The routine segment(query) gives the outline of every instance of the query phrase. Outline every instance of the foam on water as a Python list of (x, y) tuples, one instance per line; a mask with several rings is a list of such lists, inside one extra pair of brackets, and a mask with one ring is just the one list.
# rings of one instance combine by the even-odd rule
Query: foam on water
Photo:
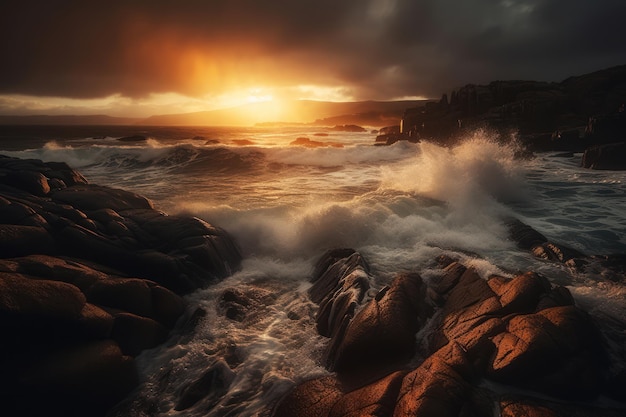
[[(242, 270), (218, 285), (188, 296), (190, 308), (203, 307), (208, 314), (193, 335), (182, 336), (139, 357), (144, 383), (134, 401), (139, 416), (142, 402), (154, 405), (154, 416), (254, 415), (299, 380), (326, 372), (318, 365), (325, 340), (316, 336), (313, 318), (316, 308), (305, 296), (312, 264), (327, 249), (350, 246), (362, 252), (372, 267), (376, 287), (387, 284), (397, 271), (418, 271), (427, 279), (435, 273), (433, 259), (447, 253), (476, 268), (482, 277), (532, 269), (569, 288), (578, 302), (597, 317), (605, 317), (609, 333), (626, 323), (625, 287), (594, 276), (576, 275), (561, 265), (541, 261), (522, 251), (509, 239), (503, 219), (514, 215), (551, 239), (593, 255), (626, 251), (626, 173), (583, 170), (578, 167), (579, 157), (557, 158), (548, 153), (530, 161), (516, 159), (516, 143), (502, 145), (480, 130), (455, 147), (449, 148), (429, 143), (398, 143), (389, 147), (373, 147), (371, 134), (338, 134), (314, 140), (343, 143), (344, 147), (307, 148), (287, 146), (296, 137), (311, 134), (290, 129), (278, 132), (256, 133), (253, 146), (207, 145), (183, 141), (154, 140), (144, 144), (121, 145), (112, 141), (95, 142), (90, 146), (59, 141), (38, 149), (15, 152), (9, 155), (67, 162), (82, 171), (91, 182), (116, 186), (139, 192), (155, 200), (156, 206), (167, 212), (183, 212), (198, 216), (229, 231), (238, 241), (246, 258)], [(181, 413), (172, 410), (184, 387), (198, 379), (210, 364), (228, 356), (229, 345), (238, 352), (242, 361), (230, 365), (235, 376), (229, 391), (213, 409), (208, 398)], [(271, 303), (254, 307), (245, 323), (233, 321), (218, 313), (221, 292), (233, 287), (248, 291), (268, 291), (274, 296)], [(229, 134), (231, 139), (244, 137), (242, 132)]]

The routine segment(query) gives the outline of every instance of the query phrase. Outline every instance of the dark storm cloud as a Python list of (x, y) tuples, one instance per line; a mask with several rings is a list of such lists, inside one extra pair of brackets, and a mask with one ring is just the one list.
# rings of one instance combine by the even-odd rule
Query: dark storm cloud
[[(209, 93), (190, 81), (184, 58), (192, 51), (209, 63), (239, 62), (234, 70), (250, 67), (249, 72), (270, 75), (285, 69), (282, 83), (344, 85), (358, 98), (388, 98), (407, 95), (438, 95), (442, 92), (465, 83), (515, 78), (560, 80), (566, 77), (626, 62), (625, 29), (626, 3), (622, 0), (501, 0), (470, 0), (462, 2), (447, 0), (305, 0), (298, 1), (214, 0), (38, 1), (5, 1), (0, 7), (0, 93), (81, 97), (100, 97), (116, 93), (134, 98), (154, 92), (180, 92), (188, 95)], [(207, 83), (206, 88), (219, 91), (226, 67), (214, 70), (215, 83)], [(230, 87), (224, 80), (223, 89)]]

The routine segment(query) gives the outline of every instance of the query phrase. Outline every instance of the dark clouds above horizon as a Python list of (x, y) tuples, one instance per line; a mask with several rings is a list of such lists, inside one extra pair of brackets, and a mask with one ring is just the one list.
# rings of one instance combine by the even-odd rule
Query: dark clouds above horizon
[(462, 2), (449, 0), (182, 0), (33, 1), (4, 1), (0, 6), (0, 95), (16, 94), (76, 98), (98, 98), (115, 94), (136, 99), (154, 93), (176, 92), (188, 96), (218, 95), (231, 89), (257, 85), (279, 86), (313, 85), (343, 88), (353, 99), (388, 99), (405, 96), (435, 96), (467, 83), (484, 83), (497, 79), (528, 79), (558, 81), (571, 76), (626, 63), (626, 0), (467, 0)]

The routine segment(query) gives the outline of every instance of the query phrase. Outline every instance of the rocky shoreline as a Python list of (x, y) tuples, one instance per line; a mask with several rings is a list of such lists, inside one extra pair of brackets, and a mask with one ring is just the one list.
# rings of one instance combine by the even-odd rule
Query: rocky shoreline
[(558, 151), (584, 153), (580, 166), (593, 169), (626, 170), (626, 66), (619, 66), (575, 77), (571, 77), (559, 83), (516, 80), (494, 81), (486, 85), (469, 84), (442, 96), (439, 101), (431, 101), (422, 106), (406, 109), (399, 126), (384, 128), (376, 139), (376, 145), (390, 145), (401, 140), (415, 143), (423, 140), (436, 142), (446, 146), (453, 145), (476, 129), (486, 129), (495, 134), (503, 142), (510, 141), (513, 135), (523, 148), (523, 154), (530, 155), (535, 152)]
[(368, 300), (366, 295), (373, 280), (363, 257), (353, 249), (338, 249), (326, 253), (319, 261), (309, 293), (312, 300), (319, 304), (317, 319), (319, 333), (330, 338), (326, 355), (326, 366), (333, 374), (300, 383), (276, 405), (272, 413), (273, 417), (326, 416), (506, 416), (546, 417), (559, 416), (623, 416), (626, 409), (623, 394), (626, 389), (626, 376), (623, 351), (612, 351), (592, 318), (574, 303), (574, 299), (565, 287), (553, 285), (544, 277), (532, 272), (517, 275), (513, 279), (493, 275), (484, 280), (474, 269), (449, 258), (438, 259), (440, 273), (427, 284), (418, 273), (402, 273)]
[(154, 209), (150, 201), (134, 193), (88, 183), (82, 175), (65, 164), (0, 157), (0, 326), (3, 334), (0, 346), (2, 406), (7, 415), (39, 416), (100, 416), (131, 392), (139, 382), (133, 358), (144, 350), (163, 343), (178, 321), (185, 320), (186, 308), (182, 295), (210, 284), (229, 275), (239, 267), (241, 255), (234, 241), (222, 230), (194, 217), (168, 216)]
[[(322, 361), (329, 375), (299, 383), (261, 415), (279, 417), (320, 416), (491, 416), (564, 417), (623, 416), (626, 411), (626, 344), (623, 323), (601, 322), (577, 305), (569, 290), (534, 272), (485, 277), (459, 260), (445, 257), (432, 261), (438, 272), (424, 280), (418, 271), (400, 272), (389, 285), (378, 290), (366, 258), (350, 248), (329, 250), (316, 264), (307, 296), (319, 307), (314, 314), (318, 334), (329, 339)], [(243, 258), (235, 242), (226, 232), (192, 216), (169, 216), (155, 209), (148, 199), (127, 191), (92, 184), (66, 164), (0, 157), (0, 326), (2, 330), (0, 391), (8, 415), (39, 416), (104, 416), (140, 384), (134, 358), (142, 352), (186, 333), (201, 319), (203, 310), (191, 311), (181, 296), (224, 279), (238, 269)], [(608, 281), (623, 282), (626, 275), (626, 255), (593, 256), (585, 254), (553, 241), (516, 219), (508, 219), (509, 235), (519, 248), (547, 261), (558, 262), (575, 272), (596, 272)], [(181, 390), (175, 409), (182, 412), (207, 397), (218, 401), (234, 378), (228, 357), (211, 364), (201, 378)], [(219, 315), (243, 323), (250, 308), (272, 302), (269, 291), (234, 288), (224, 291), (219, 300)], [(113, 410), (114, 415), (127, 415), (130, 410), (122, 405)]]

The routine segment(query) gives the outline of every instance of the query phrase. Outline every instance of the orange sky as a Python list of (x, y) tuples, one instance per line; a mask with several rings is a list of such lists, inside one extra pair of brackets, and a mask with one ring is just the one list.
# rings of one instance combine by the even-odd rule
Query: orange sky
[(461, 3), (450, 0), (302, 0), (298, 1), (276, 0), (89, 0), (20, 0), (0, 3), (0, 114), (69, 114), (104, 113), (121, 117), (208, 110), (263, 100), (287, 98), (341, 101), (435, 97), (467, 83), (484, 83), (497, 79), (528, 79), (560, 81), (566, 77), (624, 63), (626, 51), (622, 18), (626, 13), (626, 3), (612, 0), (554, 0), (547, 2), (536, 0), (470, 0)]

